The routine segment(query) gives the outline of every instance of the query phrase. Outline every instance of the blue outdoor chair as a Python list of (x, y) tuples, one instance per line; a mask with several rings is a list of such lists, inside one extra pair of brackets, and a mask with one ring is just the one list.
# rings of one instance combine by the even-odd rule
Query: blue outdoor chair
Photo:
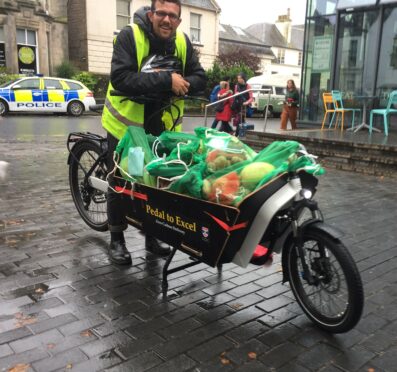
[(384, 132), (387, 137), (388, 135), (388, 118), (389, 114), (397, 113), (397, 109), (394, 109), (394, 105), (396, 105), (397, 103), (397, 89), (396, 91), (392, 91), (389, 96), (389, 101), (388, 99), (387, 107), (384, 109), (372, 109), (370, 113), (370, 123), (369, 132), (372, 133), (373, 121), (373, 116), (374, 114), (379, 115), (383, 115), (384, 127)]
[[(336, 90), (332, 90), (331, 93), (332, 93), (332, 97), (334, 104), (335, 113), (338, 115), (336, 116), (335, 129), (338, 125), (339, 118), (339, 114), (342, 114), (341, 125), (341, 129), (343, 132), (344, 120), (344, 115), (347, 111), (352, 113), (352, 124), (351, 128), (354, 129), (355, 115), (356, 112), (359, 112), (361, 116), (361, 109), (355, 108), (345, 108), (343, 104), (342, 94), (340, 91)], [(331, 123), (332, 125), (332, 120)]]

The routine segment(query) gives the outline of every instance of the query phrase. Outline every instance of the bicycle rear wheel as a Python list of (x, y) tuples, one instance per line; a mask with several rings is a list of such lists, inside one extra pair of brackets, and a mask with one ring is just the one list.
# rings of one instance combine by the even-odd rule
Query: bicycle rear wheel
[(288, 251), (288, 272), (292, 291), (299, 304), (308, 317), (319, 327), (331, 333), (342, 333), (350, 330), (359, 322), (363, 309), (364, 297), (362, 284), (360, 275), (354, 261), (345, 246), (339, 241), (320, 229), (309, 226), (304, 232), (303, 243), (304, 258), (308, 266), (314, 282), (310, 284), (306, 279), (298, 249), (293, 244)]
[[(107, 206), (107, 194), (90, 186), (87, 179), (85, 177), (85, 173), (91, 169), (98, 158), (103, 152), (100, 145), (92, 141), (80, 141), (75, 144), (71, 151), (72, 153), (69, 169), (69, 181), (72, 197), (78, 212), (86, 224), (96, 231), (108, 231)], [(106, 180), (107, 171), (106, 156), (98, 162), (91, 175), (102, 180)]]

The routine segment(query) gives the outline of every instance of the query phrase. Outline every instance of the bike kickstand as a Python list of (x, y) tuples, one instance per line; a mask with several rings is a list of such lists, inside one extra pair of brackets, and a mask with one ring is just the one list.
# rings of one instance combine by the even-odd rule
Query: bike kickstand
[(162, 287), (163, 291), (167, 291), (168, 287), (168, 281), (167, 277), (169, 273), (169, 272), (168, 268), (177, 250), (178, 249), (174, 246), (171, 251), (170, 255), (167, 257), (166, 262), (163, 267), (162, 282)]

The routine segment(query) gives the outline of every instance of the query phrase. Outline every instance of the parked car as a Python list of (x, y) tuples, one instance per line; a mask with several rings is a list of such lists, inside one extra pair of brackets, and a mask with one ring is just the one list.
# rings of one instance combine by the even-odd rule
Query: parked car
[(89, 107), (96, 104), (93, 94), (90, 90), (79, 81), (50, 77), (25, 77), (0, 85), (0, 116), (6, 115), (9, 112), (35, 112), (39, 113), (46, 112), (66, 112), (72, 116), (79, 116), (85, 111), (89, 111)]

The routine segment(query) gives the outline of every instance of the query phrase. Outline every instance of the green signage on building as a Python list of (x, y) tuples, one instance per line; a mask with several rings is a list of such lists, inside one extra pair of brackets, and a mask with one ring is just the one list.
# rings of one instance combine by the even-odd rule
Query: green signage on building
[(315, 72), (329, 71), (331, 64), (332, 48), (333, 40), (332, 36), (320, 36), (320, 37), (314, 37), (313, 52), (312, 67), (312, 71)]

